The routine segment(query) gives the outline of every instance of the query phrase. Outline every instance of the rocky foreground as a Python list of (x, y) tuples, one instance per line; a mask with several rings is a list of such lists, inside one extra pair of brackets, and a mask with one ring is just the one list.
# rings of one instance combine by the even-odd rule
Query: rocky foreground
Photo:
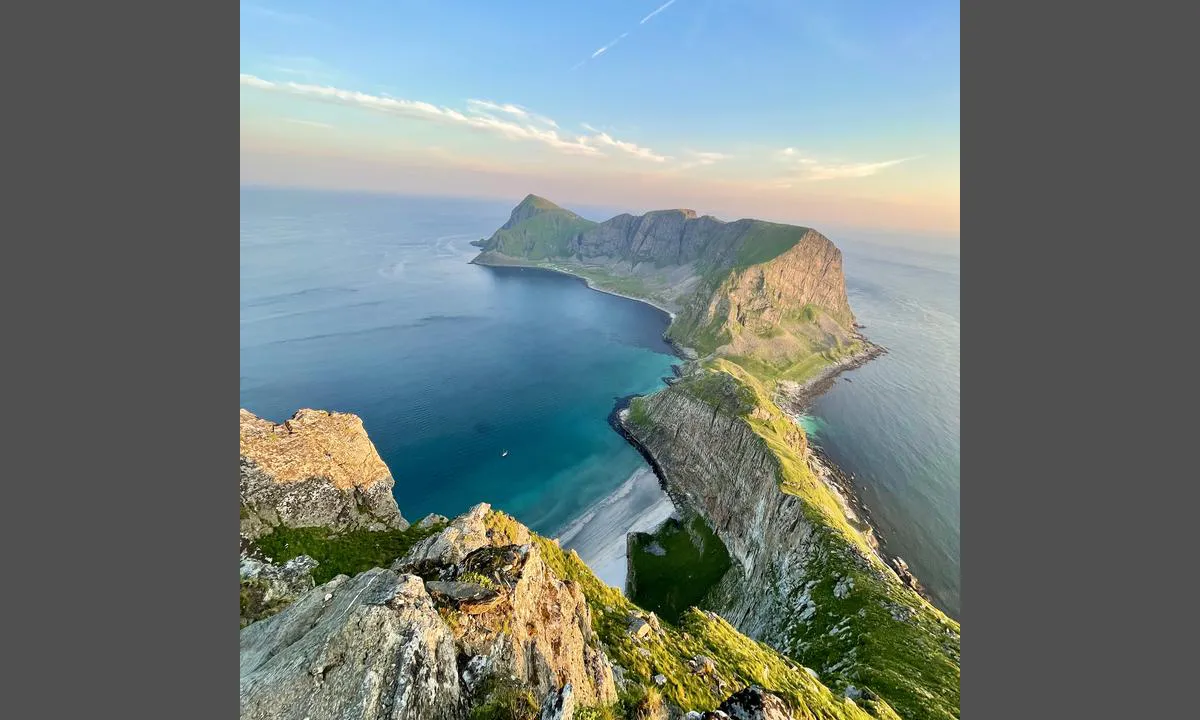
[[(264, 558), (256, 549), (274, 536), (270, 532), (246, 543), (242, 559), (243, 602), (248, 588), (258, 588), (261, 616), (242, 628), (240, 643), (241, 717), (258, 719), (365, 718), (466, 720), (470, 718), (894, 718), (891, 708), (879, 698), (834, 694), (808, 669), (744, 636), (715, 614), (692, 609), (675, 626), (664, 623), (597, 579), (575, 554), (536, 534), (506, 515), (482, 503), (451, 522), (433, 516), (422, 527), (369, 531), (386, 538), (408, 533), (418, 540), (386, 566), (354, 569), (317, 586), (311, 576), (319, 562), (308, 556)], [(338, 454), (332, 451), (324, 468), (300, 445), (295, 446), (308, 460), (307, 477), (329, 477)], [(351, 530), (327, 538), (331, 546), (362, 532)], [(363, 463), (360, 473), (373, 474), (372, 463)], [(248, 412), (242, 422), (257, 423)]]

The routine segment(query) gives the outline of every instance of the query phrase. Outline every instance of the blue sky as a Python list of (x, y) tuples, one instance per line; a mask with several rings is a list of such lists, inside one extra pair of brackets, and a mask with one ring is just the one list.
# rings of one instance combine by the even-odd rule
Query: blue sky
[(587, 2), (392, 1), (388, 2), (246, 2), (241, 5), (242, 181), (519, 198), (531, 190), (565, 203), (616, 204), (638, 209), (680, 205), (721, 214), (957, 235), (959, 180), (959, 3), (934, 0), (901, 3), (879, 0), (668, 0)]

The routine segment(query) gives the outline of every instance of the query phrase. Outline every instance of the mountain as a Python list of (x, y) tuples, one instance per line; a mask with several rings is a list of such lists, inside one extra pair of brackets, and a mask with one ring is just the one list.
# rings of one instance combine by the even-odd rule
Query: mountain
[[(718, 614), (741, 632), (814, 669), (831, 689), (849, 696), (879, 696), (907, 719), (946, 720), (959, 717), (960, 625), (929, 603), (900, 559), (885, 557), (870, 527), (857, 516), (834, 467), (809, 446), (803, 429), (792, 419), (839, 371), (861, 364), (884, 351), (860, 334), (847, 297), (840, 250), (814, 229), (752, 220), (725, 222), (687, 210), (663, 210), (639, 216), (622, 215), (585, 229), (540, 237), (541, 246), (556, 248), (556, 255), (543, 259), (511, 253), (496, 237), (484, 242), (476, 264), (536, 266), (582, 276), (595, 288), (651, 302), (673, 313), (666, 334), (689, 360), (667, 389), (633, 400), (618, 415), (617, 427), (645, 456), (681, 514), (681, 520), (629, 538), (628, 588), (632, 600), (669, 618), (690, 604)], [(527, 229), (529, 220), (518, 220), (511, 230)]]
[(809, 228), (749, 219), (726, 222), (685, 209), (655, 211), (639, 216), (622, 214), (601, 223), (590, 222), (544, 199), (531, 195), (515, 208), (507, 223), (481, 244), (481, 252), (472, 262), (483, 265), (523, 265), (563, 271), (581, 276), (598, 289), (647, 300), (676, 315), (667, 335), (691, 357), (717, 354), (754, 370), (771, 381), (801, 382), (824, 368), (865, 352), (872, 347), (857, 332), (845, 289), (840, 250), (825, 236)]
[[(244, 626), (240, 635), (240, 717), (262, 719), (342, 717), (400, 720), (463, 720), (481, 718), (672, 718), (704, 718), (892, 720), (898, 717), (886, 702), (868, 693), (852, 698), (829, 690), (814, 671), (741, 634), (718, 615), (692, 608), (668, 624), (600, 581), (573, 551), (568, 552), (484, 503), (450, 522), (434, 517), (408, 528), (379, 530), (279, 527), (243, 543), (242, 574)], [(328, 437), (324, 467), (300, 443), (276, 454), (275, 461), (306, 466), (306, 476), (337, 477), (342, 459), (359, 443), (356, 432)], [(247, 411), (241, 421), (255, 430), (260, 421)]]

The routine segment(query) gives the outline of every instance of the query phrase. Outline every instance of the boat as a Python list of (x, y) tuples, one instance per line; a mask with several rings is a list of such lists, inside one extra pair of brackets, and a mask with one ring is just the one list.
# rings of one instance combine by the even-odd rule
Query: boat
[(508, 451), (507, 450), (503, 450), (501, 454), (501, 457), (506, 457), (508, 453)]

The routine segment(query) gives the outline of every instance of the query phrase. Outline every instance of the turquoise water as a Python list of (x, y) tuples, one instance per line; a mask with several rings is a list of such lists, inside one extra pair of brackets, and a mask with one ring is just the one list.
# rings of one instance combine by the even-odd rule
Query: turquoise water
[(301, 406), (357, 413), (396, 480), (395, 497), (406, 518), (418, 518), (431, 511), (452, 516), (483, 500), (504, 509), (538, 531), (552, 534), (646, 466), (640, 455), (606, 424), (616, 397), (656, 390), (675, 360), (661, 338), (668, 316), (644, 304), (591, 291), (577, 279), (533, 270), (493, 269), (467, 264), (476, 251), (468, 242), (488, 235), (507, 219), (510, 204), (244, 188), (241, 195), (241, 405), (259, 415), (280, 422)]
[[(396, 500), (407, 518), (436, 512), (452, 516), (483, 500), (506, 510), (542, 533), (563, 534), (614, 583), (620, 582), (624, 530), (666, 512), (653, 484), (635, 481), (645, 462), (605, 422), (616, 397), (658, 389), (673, 360), (661, 337), (669, 318), (644, 304), (591, 291), (577, 280), (536, 271), (490, 269), (471, 265), (471, 240), (487, 236), (507, 219), (512, 203), (247, 189), (241, 194), (241, 406), (280, 422), (301, 406), (357, 412), (396, 479)], [(842, 378), (814, 404), (803, 423), (813, 439), (852, 477), (889, 550), (904, 557), (942, 609), (959, 614), (959, 277), (958, 258), (863, 245), (837, 235), (844, 254), (850, 303), (870, 337), (891, 352)], [(585, 527), (572, 521), (591, 508)]]

